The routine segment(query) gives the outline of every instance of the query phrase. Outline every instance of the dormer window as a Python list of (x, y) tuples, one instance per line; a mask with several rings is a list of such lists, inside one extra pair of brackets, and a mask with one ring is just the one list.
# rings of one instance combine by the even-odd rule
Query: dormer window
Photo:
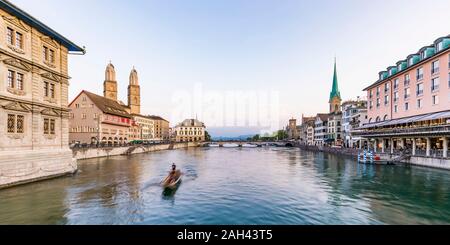
[(439, 51), (443, 50), (443, 41), (442, 41), (438, 43), (437, 46), (437, 52), (441, 52)]
[(411, 57), (409, 60), (409, 66), (415, 65), (414, 64), (414, 57)]

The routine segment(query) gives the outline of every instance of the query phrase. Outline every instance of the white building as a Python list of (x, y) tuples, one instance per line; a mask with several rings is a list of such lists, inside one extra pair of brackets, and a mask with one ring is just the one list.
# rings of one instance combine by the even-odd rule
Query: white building
[(328, 132), (328, 114), (317, 114), (315, 122), (314, 131), (314, 145), (320, 146), (324, 145), (328, 137), (327, 138)]
[(342, 106), (343, 117), (342, 118), (342, 126), (343, 130), (344, 146), (352, 148), (357, 145), (362, 137), (352, 136), (352, 130), (360, 127), (368, 122), (367, 109), (367, 101), (362, 99), (358, 96), (357, 100), (352, 100), (344, 102)]

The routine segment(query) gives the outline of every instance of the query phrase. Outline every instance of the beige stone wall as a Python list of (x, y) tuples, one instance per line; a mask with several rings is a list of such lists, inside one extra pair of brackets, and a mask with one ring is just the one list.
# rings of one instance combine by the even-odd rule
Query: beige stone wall
[[(15, 17), (0, 9), (0, 122), (0, 185), (7, 185), (17, 182), (70, 172), (77, 166), (73, 164), (68, 146), (68, 64), (67, 60), (68, 50), (49, 37), (44, 35)], [(24, 116), (23, 132), (8, 133), (8, 114)], [(8, 69), (18, 74), (23, 74), (23, 89), (9, 88), (8, 83)], [(7, 28), (11, 28), (15, 35), (22, 34), (22, 48), (7, 44)], [(55, 120), (55, 134), (44, 134), (44, 119)], [(54, 50), (54, 62), (46, 62), (43, 58), (43, 46)], [(44, 96), (44, 81), (54, 85), (54, 96)]]
[[(100, 148), (78, 149), (73, 149), (73, 157), (78, 160), (88, 159), (102, 157), (107, 157), (121, 155), (126, 154), (130, 147), (117, 147), (113, 148)], [(145, 146), (135, 148), (131, 154), (137, 154), (171, 149), (171, 144), (163, 144), (159, 145)], [(179, 149), (191, 147), (198, 147), (200, 144), (193, 142), (187, 143), (179, 143), (173, 144), (173, 149)]]

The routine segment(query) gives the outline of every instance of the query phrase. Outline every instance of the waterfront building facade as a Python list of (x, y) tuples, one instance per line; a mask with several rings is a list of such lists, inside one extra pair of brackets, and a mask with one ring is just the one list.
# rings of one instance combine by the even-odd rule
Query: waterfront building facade
[(155, 121), (147, 116), (139, 115), (132, 115), (134, 116), (134, 120), (139, 127), (138, 127), (140, 131), (140, 139), (146, 141), (153, 140), (155, 139), (154, 134), (155, 129), (154, 128), (154, 123)]
[(196, 119), (186, 119), (181, 123), (177, 125), (174, 129), (174, 131), (176, 142), (201, 142), (205, 141), (205, 133), (206, 129), (205, 124)]
[(301, 144), (313, 145), (314, 143), (314, 131), (315, 117), (304, 117), (302, 114), (302, 123), (299, 128), (299, 139)]
[(343, 134), (344, 146), (350, 148), (359, 147), (359, 143), (362, 137), (354, 136), (352, 133), (353, 130), (358, 128), (362, 126), (368, 122), (367, 107), (367, 101), (359, 97), (355, 100), (350, 100), (343, 102), (342, 107), (342, 128)]
[(323, 146), (326, 142), (328, 138), (328, 114), (319, 114), (315, 117), (314, 136), (314, 145), (319, 146)]
[(86, 91), (82, 91), (69, 105), (70, 111), (70, 119), (69, 140), (71, 144), (87, 144), (94, 145), (98, 144), (107, 145), (119, 145), (127, 143), (130, 141), (130, 129), (134, 123), (132, 117), (125, 109), (123, 105), (114, 100)]
[(73, 172), (77, 169), (76, 161), (72, 159), (72, 153), (68, 146), (68, 89), (69, 85), (68, 62), (68, 54), (84, 54), (85, 50), (72, 42), (8, 1), (0, 0), (0, 77), (0, 121), (0, 187), (47, 178)]
[(368, 96), (368, 123), (360, 128), (356, 133), (367, 140), (374, 151), (393, 153), (400, 149), (409, 149), (413, 156), (422, 156), (448, 158), (448, 139), (450, 130), (450, 35), (438, 39), (431, 45), (422, 48), (416, 53), (410, 55), (396, 64), (379, 73), (378, 80), (365, 89)]
[(170, 128), (169, 121), (159, 116), (152, 115), (147, 117), (152, 120), (153, 120), (154, 130), (154, 140), (162, 141), (166, 141), (170, 140)]

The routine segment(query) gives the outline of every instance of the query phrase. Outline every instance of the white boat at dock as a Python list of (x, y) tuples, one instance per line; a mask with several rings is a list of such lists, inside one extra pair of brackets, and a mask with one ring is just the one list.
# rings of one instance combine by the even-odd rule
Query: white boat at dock
[(245, 148), (254, 148), (259, 147), (257, 145), (249, 144), (243, 144), (242, 147)]
[(220, 147), (220, 145), (218, 144), (210, 144), (207, 146), (212, 147)]

